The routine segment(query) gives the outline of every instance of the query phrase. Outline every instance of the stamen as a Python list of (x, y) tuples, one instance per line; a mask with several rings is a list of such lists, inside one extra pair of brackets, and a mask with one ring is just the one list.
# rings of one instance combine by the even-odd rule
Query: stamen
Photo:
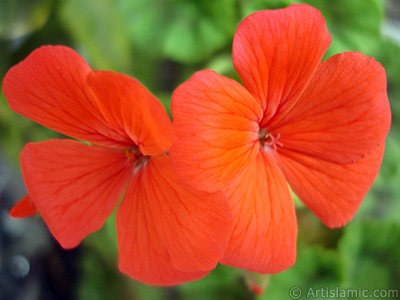
[(139, 149), (137, 148), (135, 149), (128, 149), (130, 150), (126, 151), (126, 155), (129, 161), (133, 161), (137, 160), (141, 156), (143, 156)]
[(138, 167), (148, 160), (149, 156), (146, 156), (142, 154), (138, 148), (134, 148), (136, 149), (128, 149), (130, 150), (126, 151), (126, 155), (127, 157), (129, 162), (133, 164), (133, 167), (137, 168)]
[(277, 150), (277, 146), (283, 147), (283, 144), (280, 142), (279, 141), (281, 135), (278, 133), (275, 138), (272, 134), (271, 134), (263, 132), (260, 132), (260, 139), (261, 147), (265, 148), (267, 145), (270, 149), (271, 148), (276, 151)]

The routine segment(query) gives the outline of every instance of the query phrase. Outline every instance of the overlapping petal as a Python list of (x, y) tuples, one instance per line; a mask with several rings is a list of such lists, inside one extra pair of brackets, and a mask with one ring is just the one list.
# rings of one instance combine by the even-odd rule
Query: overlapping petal
[(242, 21), (235, 34), (233, 45), (233, 60), (235, 68), (239, 74), (245, 86), (259, 101), (265, 111), (263, 120), (261, 125), (267, 123), (274, 114), (278, 114), (292, 108), (310, 80), (329, 45), (331, 40), (330, 36), (326, 28), (324, 19), (318, 10), (308, 5), (293, 5), (284, 9), (260, 11), (252, 14)]
[(36, 214), (37, 213), (37, 209), (31, 198), (29, 194), (28, 194), (15, 205), (12, 208), (9, 213), (12, 217), (19, 218), (23, 218), (32, 216)]
[(71, 140), (49, 140), (44, 142), (27, 144), (21, 153), (21, 165), (24, 178), (29, 194), (40, 212), (53, 235), (64, 248), (71, 248), (76, 246), (89, 234), (101, 228), (117, 204), (130, 178), (132, 169), (124, 151), (94, 146), (90, 146)]
[(221, 193), (211, 194), (190, 189), (179, 180), (173, 170), (168, 156), (153, 157), (137, 170), (130, 183), (127, 191), (117, 212), (117, 227), (120, 257), (119, 263), (121, 270), (134, 278), (149, 284), (166, 285), (172, 285), (200, 278), (214, 268), (224, 253), (232, 230), (232, 219), (228, 204)]
[(294, 191), (304, 203), (323, 223), (329, 227), (339, 227), (343, 225), (352, 218), (372, 184), (378, 172), (383, 157), (384, 144), (382, 144), (372, 153), (368, 156), (354, 163), (344, 164), (339, 164), (323, 159), (307, 156), (297, 152), (284, 150), (276, 156), (289, 183)]
[(94, 93), (94, 97), (97, 101), (98, 106), (104, 117), (113, 128), (117, 128), (128, 135), (140, 149), (144, 155), (159, 155), (167, 152), (171, 146), (172, 140), (172, 124), (164, 106), (143, 86), (137, 80), (124, 75), (111, 72), (98, 71), (88, 74), (88, 85)]
[(294, 204), (285, 178), (273, 158), (266, 151), (261, 151), (245, 171), (231, 182), (224, 190), (230, 203), (234, 221), (234, 228), (228, 248), (221, 262), (228, 265), (262, 273), (274, 273), (279, 272), (289, 267), (295, 262), (297, 228)]
[(386, 79), (385, 72), (381, 65), (373, 59), (356, 52), (349, 52), (336, 55), (321, 64), (309, 85), (295, 106), (276, 123), (272, 122), (269, 126), (270, 132), (280, 134), (280, 141), (284, 148), (326, 160), (339, 163), (350, 163), (358, 160), (375, 150), (379, 145), (383, 143), (390, 127), (391, 114), (386, 92)]
[(174, 144), (169, 152), (175, 169), (180, 177), (187, 183), (199, 189), (212, 192), (220, 189), (248, 165), (258, 152), (258, 135), (259, 127), (257, 122), (261, 120), (262, 112), (260, 105), (248, 92), (245, 88), (235, 81), (222, 76), (210, 70), (196, 72), (190, 79), (177, 88), (172, 97), (172, 110), (174, 125)]
[(95, 101), (87, 90), (86, 76), (92, 71), (89, 65), (72, 49), (62, 46), (44, 46), (32, 52), (24, 61), (9, 70), (6, 75), (3, 82), (3, 91), (11, 108), (16, 112), (31, 119), (40, 124), (71, 137), (102, 145), (127, 148), (133, 144), (128, 136), (122, 132), (118, 132), (107, 124), (100, 112)]
[[(75, 138), (102, 146), (89, 146), (72, 140), (55, 140), (27, 145), (21, 154), (21, 164), (29, 195), (13, 208), (11, 215), (27, 216), (39, 210), (52, 233), (64, 248), (76, 247), (86, 235), (99, 229), (114, 209), (127, 186), (127, 190), (117, 214), (117, 228), (121, 270), (134, 278), (149, 284), (172, 285), (200, 278), (220, 263), (263, 273), (277, 273), (289, 267), (295, 262), (297, 226), (294, 207), (286, 180), (302, 200), (328, 227), (342, 226), (353, 216), (377, 174), (382, 158), (385, 138), (390, 126), (390, 110), (386, 94), (386, 80), (383, 68), (372, 59), (356, 53), (340, 54), (318, 65), (330, 42), (330, 37), (320, 12), (307, 5), (294, 5), (285, 9), (253, 13), (241, 23), (234, 38), (233, 62), (245, 86), (209, 70), (198, 72), (174, 92), (172, 103), (175, 131), (170, 156), (157, 156), (168, 152), (171, 145), (171, 123), (164, 107), (152, 94), (135, 79), (111, 72), (94, 72), (79, 55), (67, 47), (53, 46), (42, 47), (8, 72), (4, 80), (3, 90), (13, 110), (43, 125)], [(260, 134), (267, 148), (269, 138), (280, 142), (267, 149), (260, 149)], [(142, 161), (136, 165), (131, 161), (137, 154)], [(140, 147), (140, 153), (121, 150)], [(222, 193), (216, 192), (222, 189), (229, 200), (229, 205)]]

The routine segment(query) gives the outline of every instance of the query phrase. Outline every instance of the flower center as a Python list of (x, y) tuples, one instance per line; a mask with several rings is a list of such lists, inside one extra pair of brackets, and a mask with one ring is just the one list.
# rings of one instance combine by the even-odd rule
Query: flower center
[(267, 148), (265, 147), (271, 148), (276, 151), (277, 150), (277, 146), (283, 147), (283, 145), (280, 141), (279, 143), (280, 135), (279, 133), (274, 136), (272, 134), (268, 133), (264, 130), (261, 130), (259, 133), (259, 138), (260, 144), (262, 148)]
[(144, 163), (149, 159), (149, 156), (143, 155), (138, 148), (133, 148), (135, 149), (130, 149), (126, 151), (126, 155), (128, 159), (128, 161), (132, 164), (134, 168), (136, 168), (140, 166)]

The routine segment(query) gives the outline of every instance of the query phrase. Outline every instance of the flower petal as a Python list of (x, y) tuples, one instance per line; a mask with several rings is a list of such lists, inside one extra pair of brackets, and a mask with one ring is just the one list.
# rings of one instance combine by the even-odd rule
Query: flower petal
[(38, 123), (71, 137), (106, 146), (129, 147), (132, 143), (128, 136), (117, 132), (106, 123), (95, 102), (87, 91), (86, 76), (92, 71), (88, 64), (72, 49), (62, 46), (44, 46), (32, 52), (24, 61), (9, 70), (3, 81), (3, 91), (11, 108), (16, 112)]
[(25, 182), (29, 193), (34, 203), (54, 236), (64, 248), (71, 248), (77, 246), (85, 236), (100, 229), (117, 204), (128, 182), (132, 169), (124, 152), (96, 146), (88, 146), (72, 140), (50, 140), (45, 142), (27, 144), (21, 153), (21, 165)]
[(384, 145), (382, 144), (369, 156), (354, 163), (346, 164), (339, 164), (322, 159), (308, 156), (292, 151), (284, 151), (282, 155), (276, 155), (286, 177), (293, 190), (308, 208), (328, 227), (341, 227), (352, 218), (372, 184), (378, 172), (382, 160)]
[(224, 190), (230, 202), (231, 208), (235, 222), (232, 236), (224, 257), (220, 263), (261, 273), (276, 273), (288, 268), (295, 262), (296, 252), (297, 225), (294, 205), (286, 181), (278, 166), (267, 152), (262, 151), (243, 173), (232, 181)]
[(15, 205), (13, 207), (10, 211), (9, 213), (12, 217), (17, 218), (23, 218), (32, 216), (36, 214), (37, 213), (37, 209), (35, 205), (31, 199), (30, 195), (28, 194)]
[(210, 194), (193, 190), (182, 183), (177, 177), (173, 170), (168, 156), (153, 157), (136, 172), (131, 181), (127, 191), (117, 212), (117, 228), (120, 256), (119, 266), (121, 270), (136, 279), (149, 284), (166, 285), (172, 285), (200, 278), (214, 268), (224, 253), (232, 231), (232, 220), (228, 204), (222, 193)]
[(170, 151), (171, 160), (178, 175), (187, 183), (199, 189), (211, 192), (218, 190), (247, 166), (256, 155), (258, 151), (258, 122), (262, 116), (262, 111), (260, 106), (254, 98), (237, 82), (222, 76), (210, 70), (204, 70), (196, 73), (186, 82), (176, 89), (172, 98), (172, 111), (174, 126), (174, 136), (173, 145)]
[(280, 142), (284, 147), (278, 149), (287, 149), (339, 163), (348, 163), (356, 161), (367, 155), (383, 143), (390, 127), (391, 115), (386, 92), (386, 79), (385, 72), (381, 65), (373, 59), (356, 52), (348, 52), (334, 56), (320, 65), (313, 79), (296, 105), (280, 122), (272, 123), (270, 128), (272, 133), (281, 134)]
[(295, 103), (310, 80), (329, 45), (331, 40), (330, 36), (326, 28), (324, 19), (318, 10), (308, 5), (293, 5), (283, 9), (262, 11), (251, 14), (240, 24), (235, 35), (233, 45), (233, 60), (235, 68), (239, 74), (245, 86), (260, 102), (265, 112), (262, 124), (264, 124), (276, 113), (290, 109)]
[(145, 155), (159, 155), (167, 152), (171, 146), (172, 140), (172, 124), (164, 106), (142, 85), (137, 80), (124, 75), (111, 72), (92, 72), (88, 77), (88, 84), (94, 93), (97, 103), (105, 118), (113, 127), (127, 133), (132, 140), (140, 147), (141, 152)]

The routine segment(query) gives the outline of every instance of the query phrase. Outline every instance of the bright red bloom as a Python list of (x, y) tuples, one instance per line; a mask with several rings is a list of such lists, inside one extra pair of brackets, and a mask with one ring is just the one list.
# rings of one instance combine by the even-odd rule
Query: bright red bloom
[(354, 52), (339, 54), (321, 63), (320, 62), (331, 41), (325, 22), (319, 11), (307, 5), (294, 5), (284, 9), (257, 12), (249, 16), (240, 24), (234, 37), (233, 50), (233, 63), (245, 86), (210, 70), (200, 71), (176, 90), (172, 99), (172, 111), (175, 129), (173, 144), (170, 153), (172, 163), (179, 176), (194, 187), (211, 192), (223, 189), (227, 195), (234, 218), (234, 231), (222, 263), (263, 273), (276, 273), (289, 267), (295, 262), (297, 226), (294, 207), (287, 183), (311, 211), (329, 227), (341, 227), (353, 216), (377, 174), (382, 158), (385, 138), (389, 130), (391, 116), (386, 91), (386, 79), (384, 69), (373, 59)]
[[(149, 284), (170, 285), (200, 278), (212, 270), (224, 254), (232, 229), (232, 221), (229, 207), (222, 193), (211, 194), (193, 190), (182, 183), (173, 171), (167, 152), (171, 145), (172, 124), (162, 104), (136, 80), (127, 76), (110, 72), (93, 71), (77, 53), (67, 47), (57, 46), (46, 46), (35, 51), (21, 63), (11, 69), (4, 78), (3, 89), (11, 109), (43, 125), (76, 139), (86, 141), (91, 144), (66, 139), (27, 144), (21, 154), (21, 166), (29, 195), (55, 237), (64, 248), (76, 247), (87, 235), (101, 228), (106, 220), (119, 203), (121, 195), (125, 192), (116, 216), (119, 251), (119, 265), (121, 270), (134, 278)], [(27, 197), (14, 210), (15, 215), (33, 213), (35, 208)]]
[(21, 200), (11, 209), (9, 213), (12, 217), (19, 218), (23, 218), (32, 216), (36, 214), (37, 213), (37, 209), (31, 198), (28, 193), (22, 200)]

